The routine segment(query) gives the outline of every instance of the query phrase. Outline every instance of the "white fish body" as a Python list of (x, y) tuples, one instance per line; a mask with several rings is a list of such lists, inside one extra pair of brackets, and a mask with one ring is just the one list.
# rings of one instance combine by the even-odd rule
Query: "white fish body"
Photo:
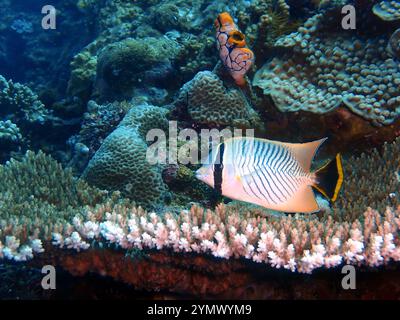
[[(284, 143), (270, 140), (253, 138), (231, 138), (218, 146), (218, 151), (211, 164), (204, 166), (198, 170), (197, 177), (211, 186), (220, 190), (223, 195), (233, 199), (244, 201), (259, 205), (270, 209), (288, 212), (296, 212), (311, 213), (319, 210), (312, 187), (319, 188), (315, 173), (310, 172), (311, 162), (319, 146), (324, 142), (326, 138), (304, 144)], [(340, 183), (335, 189), (336, 196), (341, 184), (342, 176), (340, 176)], [(216, 161), (222, 153), (222, 166)]]

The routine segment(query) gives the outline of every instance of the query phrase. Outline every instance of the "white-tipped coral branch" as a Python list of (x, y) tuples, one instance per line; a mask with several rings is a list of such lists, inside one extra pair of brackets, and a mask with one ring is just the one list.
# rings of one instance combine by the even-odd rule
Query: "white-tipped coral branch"
[[(385, 264), (391, 260), (400, 261), (400, 207), (396, 210), (388, 208), (384, 216), (372, 209), (366, 210), (363, 220), (351, 223), (345, 222), (334, 222), (330, 217), (324, 222), (315, 217), (305, 221), (303, 216), (272, 218), (252, 217), (249, 213), (243, 215), (221, 204), (214, 212), (193, 205), (190, 211), (182, 211), (180, 215), (166, 214), (162, 217), (153, 213), (148, 213), (139, 208), (128, 211), (123, 206), (115, 206), (112, 213), (104, 211), (110, 208), (98, 208), (96, 212), (88, 212), (86, 216), (89, 220), (74, 218), (75, 226), (80, 231), (73, 231), (71, 235), (62, 236), (58, 233), (53, 241), (53, 245), (81, 250), (90, 246), (83, 240), (95, 238), (98, 242), (112, 244), (125, 249), (170, 249), (176, 252), (206, 253), (219, 258), (245, 258), (277, 268), (283, 268), (304, 273), (311, 273), (314, 269), (322, 267), (329, 268), (345, 263), (357, 265), (376, 266)], [(94, 231), (99, 229), (91, 226), (100, 226), (100, 232)]]

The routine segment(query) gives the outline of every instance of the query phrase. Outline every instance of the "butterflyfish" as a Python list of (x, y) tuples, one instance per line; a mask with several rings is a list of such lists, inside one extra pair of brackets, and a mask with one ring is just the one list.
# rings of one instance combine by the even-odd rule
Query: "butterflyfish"
[(343, 182), (343, 168), (340, 154), (323, 166), (311, 173), (311, 164), (316, 152), (320, 146), (327, 138), (307, 143), (289, 143), (255, 138), (243, 137), (227, 139), (216, 147), (214, 152), (210, 152), (207, 162), (196, 172), (196, 177), (214, 188), (226, 197), (251, 203), (275, 210), (290, 213), (311, 213), (319, 211), (319, 207), (317, 203), (313, 189), (318, 191), (332, 202), (336, 201)]

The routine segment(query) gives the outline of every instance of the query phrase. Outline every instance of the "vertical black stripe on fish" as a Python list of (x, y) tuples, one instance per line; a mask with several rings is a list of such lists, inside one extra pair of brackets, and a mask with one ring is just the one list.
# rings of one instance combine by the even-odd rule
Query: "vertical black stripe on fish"
[(215, 162), (213, 166), (213, 167), (214, 188), (217, 192), (222, 194), (222, 181), (223, 161), (223, 157), (225, 149), (225, 145), (222, 142), (219, 146)]

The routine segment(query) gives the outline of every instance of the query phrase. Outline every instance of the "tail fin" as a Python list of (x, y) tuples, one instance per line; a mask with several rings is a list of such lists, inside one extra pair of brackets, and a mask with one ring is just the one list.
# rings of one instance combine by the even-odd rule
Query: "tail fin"
[(334, 202), (337, 198), (339, 192), (341, 188), (343, 181), (343, 170), (342, 166), (341, 155), (337, 153), (336, 157), (315, 172), (316, 178), (316, 184), (313, 186), (327, 198)]

